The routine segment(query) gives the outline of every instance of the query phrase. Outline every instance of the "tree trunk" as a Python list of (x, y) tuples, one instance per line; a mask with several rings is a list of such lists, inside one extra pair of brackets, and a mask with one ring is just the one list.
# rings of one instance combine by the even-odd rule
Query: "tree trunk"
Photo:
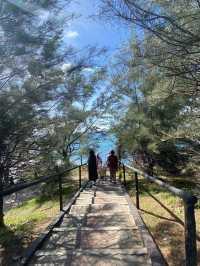
[(150, 162), (148, 167), (148, 171), (147, 171), (150, 176), (153, 176), (154, 174), (154, 164), (151, 162)]
[(146, 171), (148, 175), (153, 176), (154, 174), (154, 161), (150, 154), (147, 152), (145, 152), (145, 159), (146, 167)]

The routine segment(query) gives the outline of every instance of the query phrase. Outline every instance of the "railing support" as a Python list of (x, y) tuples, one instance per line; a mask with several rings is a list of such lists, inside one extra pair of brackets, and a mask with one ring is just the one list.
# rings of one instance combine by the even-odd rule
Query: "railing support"
[(185, 246), (186, 262), (186, 266), (197, 266), (197, 252), (196, 235), (196, 231), (195, 212), (195, 205), (197, 201), (197, 198), (193, 196), (191, 199), (184, 202), (185, 222)]
[(62, 191), (63, 193), (62, 188), (62, 177), (63, 176), (59, 175), (59, 192), (60, 206), (60, 211), (64, 210), (63, 209), (63, 194)]
[(81, 166), (79, 166), (79, 189), (80, 189), (82, 184), (80, 183), (82, 183), (81, 176)]
[(123, 173), (124, 183), (125, 188), (126, 186), (126, 174), (125, 165), (123, 163)]
[(136, 206), (138, 210), (140, 208), (139, 203), (139, 185), (138, 178), (138, 174), (139, 173), (135, 172), (135, 181), (136, 195)]
[(59, 171), (58, 165), (56, 168), (56, 171), (58, 175), (58, 184), (59, 188), (58, 186), (59, 190), (59, 197), (60, 211), (64, 210), (63, 209), (63, 198), (62, 183), (62, 176), (60, 172)]
[(122, 175), (122, 171), (121, 173), (122, 170), (121, 163), (120, 161), (118, 166), (119, 172), (119, 180), (121, 183)]
[(194, 196), (190, 193), (172, 186), (168, 184), (161, 179), (157, 177), (153, 176), (151, 176), (133, 167), (127, 166), (126, 167), (131, 170), (135, 173), (136, 196), (136, 205), (139, 210), (139, 189), (138, 174), (142, 175), (146, 179), (151, 182), (153, 182), (158, 185), (162, 188), (168, 191), (182, 199), (184, 203), (184, 210), (185, 222), (184, 226), (185, 236), (185, 266), (197, 266), (197, 254), (196, 233), (195, 208), (195, 204), (197, 203), (197, 197)]
[[(0, 227), (3, 227), (4, 225), (4, 219), (3, 204), (3, 197), (4, 196), (0, 195)], [(0, 192), (4, 191), (3, 190), (3, 187), (2, 176), (0, 176)]]

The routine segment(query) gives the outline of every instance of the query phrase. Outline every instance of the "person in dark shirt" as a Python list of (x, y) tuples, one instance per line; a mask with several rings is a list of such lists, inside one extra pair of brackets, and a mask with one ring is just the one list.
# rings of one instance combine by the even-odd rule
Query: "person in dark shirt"
[(115, 184), (116, 182), (116, 174), (118, 167), (118, 160), (117, 156), (116, 156), (114, 151), (113, 150), (110, 152), (110, 156), (109, 154), (107, 161), (107, 165), (110, 171), (110, 177), (112, 183), (114, 181)]
[(92, 180), (94, 184), (95, 183), (98, 177), (97, 168), (97, 162), (95, 154), (96, 153), (92, 150), (91, 149), (89, 153), (88, 164), (88, 171), (89, 179), (91, 182)]

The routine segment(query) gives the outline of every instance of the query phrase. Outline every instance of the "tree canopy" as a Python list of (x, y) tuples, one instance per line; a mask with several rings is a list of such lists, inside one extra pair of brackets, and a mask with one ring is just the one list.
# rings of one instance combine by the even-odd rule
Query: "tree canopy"
[[(1, 40), (0, 45), (0, 143), (0, 191), (7, 186), (12, 185), (16, 178), (34, 178), (39, 175), (53, 171), (57, 161), (61, 160), (64, 168), (69, 165), (69, 159), (73, 151), (73, 145), (84, 134), (94, 126), (94, 119), (101, 115), (105, 103), (103, 95), (96, 96), (96, 92), (99, 88), (99, 84), (106, 74), (105, 68), (96, 68), (95, 60), (106, 51), (95, 47), (86, 47), (83, 51), (79, 51), (69, 45), (64, 37), (64, 29), (75, 16), (66, 10), (70, 1), (37, 1), (17, 2), (0, 0), (0, 25), (1, 31), (0, 36)], [(3, 222), (2, 208), (4, 203), (1, 197), (0, 204), (0, 223)], [(61, 12), (64, 8), (65, 12)], [(91, 71), (87, 71), (90, 67)]]
[(200, 53), (199, 48), (200, 44), (199, 33), (199, 10), (200, 8), (199, 1), (136, 1), (122, 0), (118, 1), (110, 0), (102, 0), (100, 16), (109, 20), (114, 19), (134, 28), (134, 33), (128, 46), (126, 45), (122, 48), (117, 57), (115, 63), (115, 71), (112, 77), (113, 91), (113, 95), (118, 104), (114, 103), (114, 110), (117, 105), (116, 112), (117, 117), (119, 108), (124, 111), (121, 117), (120, 122), (115, 124), (114, 129), (118, 136), (119, 143), (123, 145), (125, 151), (134, 158), (139, 158), (143, 165), (147, 164), (147, 170), (156, 164), (168, 171), (175, 172), (181, 171), (190, 162), (199, 163), (199, 59)]

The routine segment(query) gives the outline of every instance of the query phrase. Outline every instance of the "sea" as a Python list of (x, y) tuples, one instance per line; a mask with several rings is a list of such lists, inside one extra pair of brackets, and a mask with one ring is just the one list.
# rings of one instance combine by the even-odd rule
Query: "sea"
[[(117, 143), (116, 137), (113, 135), (115, 134), (98, 132), (90, 136), (90, 142), (86, 148), (86, 149), (89, 152), (90, 149), (94, 149), (96, 155), (97, 153), (101, 158), (103, 162), (104, 163), (105, 163), (109, 154), (111, 150), (115, 150), (117, 153), (117, 146), (116, 141)], [(87, 154), (82, 155), (82, 158), (80, 154), (77, 154), (72, 156), (72, 162), (77, 163), (75, 164), (80, 164), (82, 159), (83, 163), (87, 162), (88, 156)]]

